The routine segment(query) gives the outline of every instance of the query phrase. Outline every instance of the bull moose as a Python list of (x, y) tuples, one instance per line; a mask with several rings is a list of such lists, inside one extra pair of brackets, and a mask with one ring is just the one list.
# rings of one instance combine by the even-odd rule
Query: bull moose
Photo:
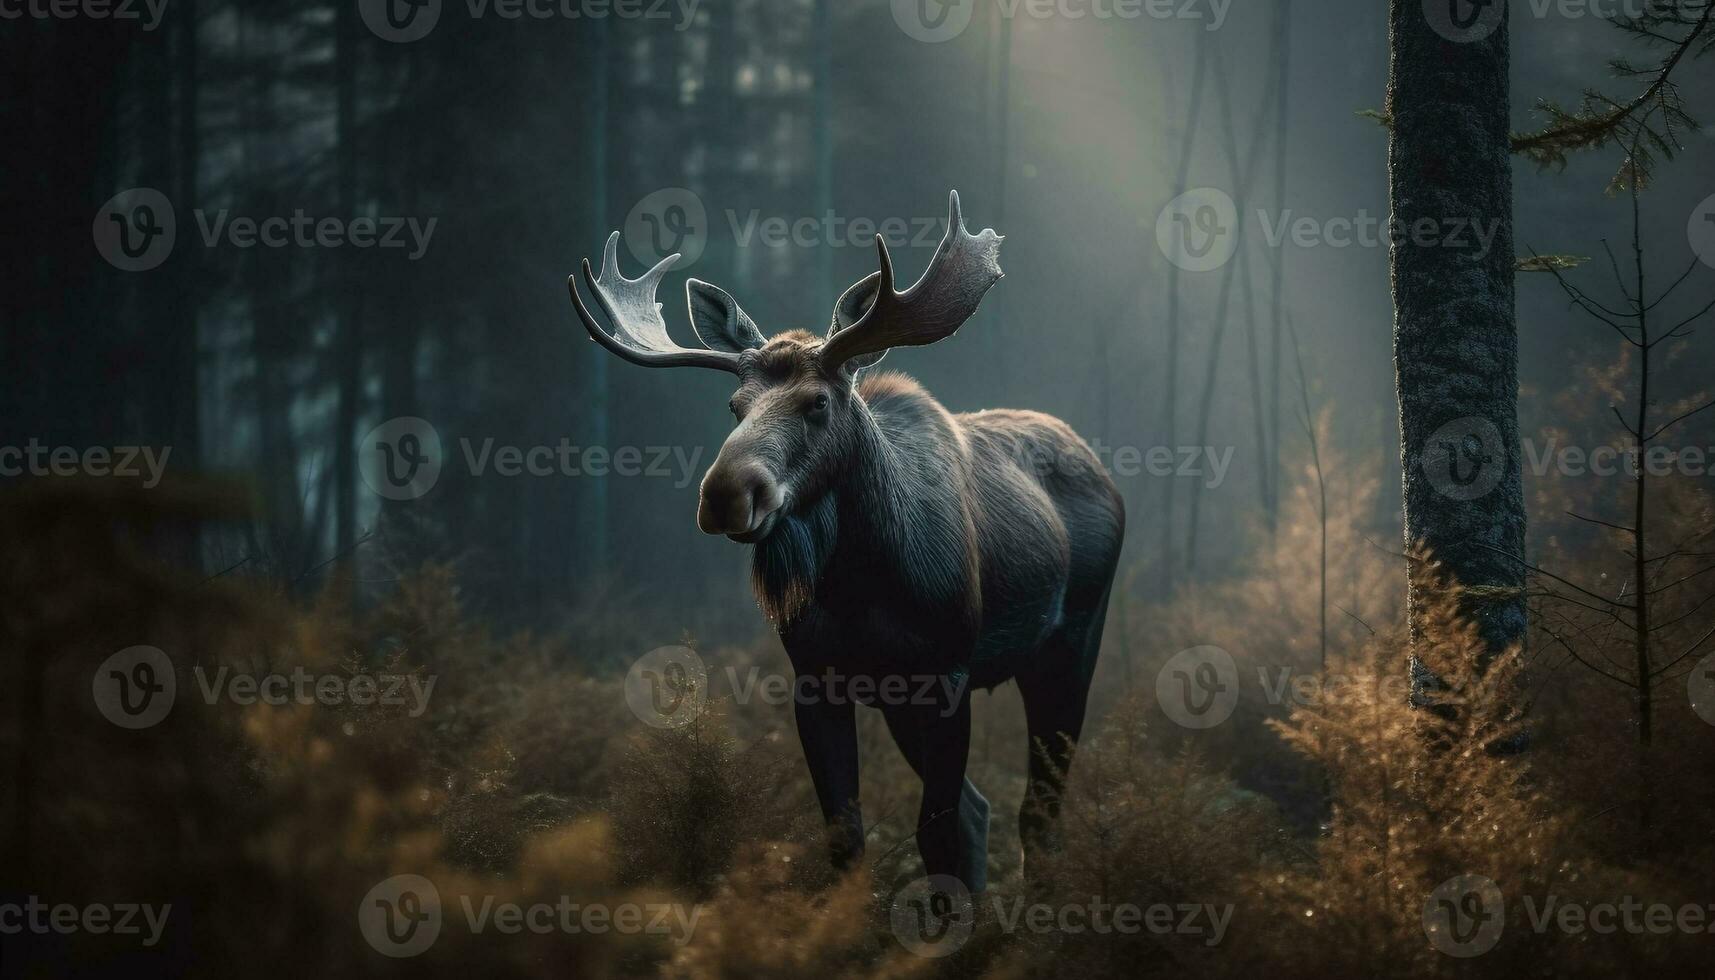
[[(655, 291), (679, 255), (668, 256), (637, 280), (624, 278), (617, 263), (618, 231), (609, 236), (599, 277), (584, 260), (583, 277), (610, 326), (604, 329), (582, 300), (576, 274), (567, 280), (574, 306), (592, 339), (617, 356), (644, 367), (706, 367), (736, 374), (739, 384), (729, 404), (737, 422), (700, 485), (698, 528), (752, 546), (752, 587), (798, 674), (865, 679), (893, 739), (923, 784), (916, 839), (927, 874), (955, 876), (974, 893), (985, 888), (990, 804), (965, 776), (971, 731), (970, 691), (1016, 680), (1027, 716), (1029, 781), (1019, 827), (1028, 866), (1051, 841), (1062, 785), (1082, 728), (1124, 529), (1122, 498), (1093, 453), (1062, 420), (1033, 411), (993, 410), (953, 414), (905, 375), (867, 373), (891, 348), (932, 344), (956, 333), (1001, 275), (997, 233), (969, 234), (953, 191), (946, 233), (920, 281), (898, 293), (887, 244), (877, 235), (880, 268), (839, 297), (825, 338), (797, 329), (767, 338), (727, 292), (692, 278), (687, 285), (690, 320), (702, 348), (684, 348), (670, 338)], [(854, 698), (798, 697), (794, 715), (837, 867), (848, 867), (864, 853)]]

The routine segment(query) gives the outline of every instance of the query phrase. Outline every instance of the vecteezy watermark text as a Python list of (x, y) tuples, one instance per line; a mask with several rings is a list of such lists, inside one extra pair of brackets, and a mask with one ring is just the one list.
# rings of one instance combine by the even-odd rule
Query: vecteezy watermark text
[[(288, 671), (246, 672), (223, 666), (211, 671), (199, 665), (192, 668), (194, 689), (209, 706), (224, 701), (237, 705), (393, 707), (404, 708), (409, 716), (416, 719), (425, 713), (438, 677), (400, 672), (317, 673), (298, 665)], [(177, 701), (179, 685), (176, 667), (165, 652), (149, 645), (122, 649), (105, 660), (92, 676), (92, 697), (100, 713), (116, 726), (129, 729), (149, 728), (163, 721)]]
[[(1233, 0), (993, 0), (1002, 18), (1011, 19), (1085, 21), (1136, 21), (1141, 19), (1203, 21), (1205, 31), (1217, 31), (1224, 25)], [(979, 0), (892, 0), (892, 11), (897, 26), (911, 38), (926, 43), (942, 43), (960, 36), (971, 25)]]
[(1428, 25), (1444, 38), (1455, 43), (1471, 43), (1485, 40), (1506, 21), (1509, 10), (1541, 21), (1552, 17), (1570, 20), (1593, 18), (1612, 21), (1618, 19), (1636, 20), (1652, 15), (1674, 16), (1673, 0), (1528, 0), (1510, 5), (1503, 0), (1421, 0), (1423, 14)]
[[(673, 903), (614, 903), (574, 901), (569, 895), (554, 900), (525, 903), (502, 901), (493, 895), (474, 896), (461, 894), (458, 901), (466, 928), (475, 936), (491, 930), (502, 935), (566, 935), (591, 934), (662, 935), (679, 946), (690, 940), (702, 913), (702, 906)], [(443, 928), (445, 917), (439, 890), (430, 879), (418, 874), (399, 874), (377, 883), (364, 897), (357, 910), (360, 932), (375, 951), (394, 958), (407, 958), (423, 953), (435, 943)]]
[(1552, 471), (1561, 475), (1575, 477), (1589, 475), (1602, 477), (1619, 476), (1635, 477), (1641, 473), (1662, 477), (1676, 475), (1700, 477), (1709, 475), (1711, 462), (1715, 457), (1715, 447), (1651, 445), (1640, 453), (1636, 448), (1608, 444), (1587, 448), (1562, 444), (1553, 436), (1540, 443), (1528, 436), (1520, 440), (1526, 464), (1534, 476), (1543, 477)]
[[(223, 208), (211, 212), (200, 208), (192, 212), (203, 247), (212, 249), (224, 245), (235, 249), (338, 248), (406, 250), (406, 260), (417, 261), (426, 254), (439, 220), (432, 216), (425, 221), (413, 216), (312, 216), (299, 207), (289, 215), (244, 216)], [(97, 252), (114, 267), (136, 273), (157, 268), (169, 258), (177, 241), (177, 214), (171, 202), (161, 191), (145, 187), (126, 190), (107, 201), (97, 213), (91, 230)]]
[(579, 446), (562, 437), (557, 444), (532, 446), (500, 445), (490, 436), (478, 444), (467, 438), (460, 438), (460, 446), (471, 476), (481, 476), (490, 471), (502, 477), (604, 476), (613, 475), (625, 477), (672, 477), (674, 489), (682, 489), (694, 483), (704, 451), (702, 447), (662, 446), (624, 446), (611, 449), (603, 446)]
[[(927, 707), (948, 718), (957, 709), (969, 680), (965, 673), (934, 674), (842, 673), (831, 668), (797, 673), (790, 677), (752, 665), (742, 668), (730, 665), (722, 668), (725, 684), (723, 695), (737, 704), (760, 703), (777, 706), (791, 704), (868, 705), (901, 707), (910, 706)], [(649, 651), (633, 663), (624, 680), (624, 698), (636, 717), (656, 728), (679, 728), (696, 719), (711, 698), (710, 671), (705, 661), (688, 646), (665, 646)]]
[(159, 943), (173, 906), (169, 902), (158, 906), (145, 903), (92, 903), (80, 906), (68, 903), (48, 903), (36, 895), (30, 895), (22, 902), (0, 903), (0, 935), (18, 935), (26, 932), (38, 935), (87, 933), (93, 935), (143, 936), (142, 946), (152, 947)]
[[(1566, 935), (1698, 935), (1715, 934), (1715, 904), (1650, 902), (1628, 895), (1609, 901), (1578, 901), (1551, 893), (1545, 896), (1525, 895), (1522, 900), (1526, 925), (1539, 936), (1555, 930)], [(1472, 958), (1488, 952), (1498, 944), (1507, 926), (1506, 898), (1495, 880), (1481, 875), (1460, 875), (1443, 882), (1427, 895), (1422, 910), (1422, 926), (1433, 947), (1455, 958)]]
[[(706, 450), (699, 446), (623, 446), (579, 445), (564, 436), (552, 444), (520, 445), (500, 442), (491, 436), (477, 440), (465, 436), (458, 439), (459, 454), (470, 477), (531, 478), (634, 478), (671, 479), (676, 490), (694, 485)], [(387, 499), (401, 501), (420, 498), (436, 487), (446, 463), (442, 440), (436, 427), (424, 419), (408, 416), (391, 419), (373, 428), (358, 445), (360, 477), (373, 492)]]
[[(1130, 935), (1189, 936), (1212, 948), (1223, 940), (1235, 908), (1232, 904), (1184, 903), (1156, 903), (1147, 906), (1124, 902), (1112, 903), (1093, 895), (1088, 902), (1051, 904), (995, 894), (987, 898), (993, 920), (1004, 933)], [(973, 933), (978, 904), (962, 882), (949, 875), (932, 875), (913, 880), (895, 893), (889, 909), (890, 926), (898, 942), (911, 953), (928, 958), (946, 957), (962, 948)]]
[[(1422, 217), (1408, 222), (1393, 216), (1378, 216), (1361, 207), (1353, 214), (1322, 217), (1297, 213), (1290, 208), (1275, 212), (1259, 207), (1254, 216), (1267, 248), (1380, 248), (1392, 245), (1453, 249), (1481, 259), (1491, 254), (1502, 227), (1500, 218), (1465, 216)], [(1186, 191), (1167, 203), (1157, 215), (1155, 231), (1158, 246), (1170, 262), (1187, 272), (1208, 272), (1224, 267), (1238, 250), (1244, 230), (1237, 204), (1226, 191), (1215, 187), (1198, 187)]]
[(262, 247), (277, 249), (292, 246), (302, 248), (335, 248), (342, 247), (394, 249), (411, 248), (405, 258), (415, 262), (425, 254), (439, 219), (431, 216), (425, 223), (414, 217), (395, 216), (323, 217), (313, 217), (296, 208), (290, 217), (274, 216), (258, 218), (245, 215), (233, 216), (228, 209), (220, 209), (211, 215), (203, 209), (193, 211), (205, 246), (213, 248), (223, 239), (234, 248), (244, 249)]
[[(1709, 477), (1715, 460), (1715, 447), (1650, 445), (1642, 449), (1611, 443), (1584, 446), (1562, 441), (1557, 435), (1539, 439), (1526, 435), (1519, 438), (1517, 445), (1522, 471), (1539, 480), (1552, 474), (1572, 478), (1589, 477)], [(1441, 426), (1423, 442), (1418, 462), (1426, 478), (1439, 493), (1466, 502), (1486, 496), (1504, 481), (1514, 458), (1499, 426), (1481, 417), (1460, 417)]]
[(160, 483), (172, 451), (169, 447), (133, 446), (89, 447), (80, 450), (69, 446), (47, 446), (32, 437), (24, 446), (0, 446), (0, 477), (45, 476), (66, 477), (82, 475), (98, 477), (141, 478), (144, 489), (153, 489)]
[[(610, 19), (659, 21), (672, 20), (672, 30), (684, 31), (694, 23), (701, 0), (464, 0), (470, 20), (481, 20), (491, 15), (501, 20), (586, 20), (600, 22)], [(433, 31), (442, 16), (443, 0), (357, 0), (361, 18), (373, 34), (385, 41), (396, 43), (408, 43), (421, 40)]]
[[(1251, 676), (1240, 671), (1236, 659), (1222, 647), (1206, 645), (1184, 649), (1165, 662), (1156, 675), (1157, 700), (1164, 713), (1179, 726), (1194, 730), (1212, 729), (1231, 718)], [(1413, 692), (1413, 681), (1409, 674), (1369, 671), (1301, 671), (1289, 665), (1258, 665), (1254, 672), (1254, 698), (1272, 707), (1293, 709), (1351, 705), (1404, 703)], [(1503, 703), (1512, 688), (1506, 678), (1478, 673), (1456, 685), (1461, 698), (1468, 703)]]
[(141, 21), (143, 31), (154, 31), (161, 22), (169, 0), (0, 0), (0, 20), (39, 19), (69, 20), (78, 19), (128, 21)]
[(1043, 446), (1020, 444), (1013, 455), (1013, 461), (1028, 473), (1040, 477), (1053, 474), (1076, 475), (1096, 467), (1117, 478), (1130, 478), (1140, 476), (1202, 479), (1207, 489), (1218, 489), (1223, 483), (1230, 468), (1235, 446), (1110, 446), (1098, 439), (1088, 442), (1088, 452), (1096, 457), (1093, 461), (1079, 448), (1061, 450)]
[[(945, 233), (945, 215), (880, 217), (843, 215), (831, 208), (819, 215), (766, 215), (758, 208), (743, 213), (730, 208), (723, 213), (727, 233), (738, 248), (873, 248), (878, 237), (891, 249), (934, 248)], [(671, 187), (653, 191), (635, 203), (623, 227), (623, 239), (635, 259), (650, 266), (675, 253), (680, 257), (674, 268), (682, 272), (694, 265), (704, 252), (715, 229), (702, 198), (687, 188)]]
[(1488, 255), (1500, 230), (1500, 218), (1482, 220), (1464, 217), (1423, 217), (1409, 223), (1394, 217), (1381, 218), (1360, 207), (1354, 215), (1323, 218), (1297, 214), (1288, 208), (1273, 216), (1265, 209), (1257, 209), (1256, 216), (1269, 248), (1279, 248), (1287, 244), (1302, 248), (1327, 247), (1338, 249), (1355, 247), (1376, 248), (1398, 243), (1407, 243), (1422, 248), (1441, 247), (1470, 251), (1477, 259)]

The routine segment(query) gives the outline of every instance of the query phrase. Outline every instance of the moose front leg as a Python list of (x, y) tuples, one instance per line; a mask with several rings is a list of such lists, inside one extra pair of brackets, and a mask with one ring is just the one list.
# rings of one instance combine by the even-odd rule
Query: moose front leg
[(864, 853), (864, 834), (859, 798), (859, 762), (854, 705), (848, 701), (836, 704), (821, 700), (805, 700), (801, 696), (794, 708), (802, 747), (829, 835), (830, 857), (835, 868), (844, 871), (854, 866)]

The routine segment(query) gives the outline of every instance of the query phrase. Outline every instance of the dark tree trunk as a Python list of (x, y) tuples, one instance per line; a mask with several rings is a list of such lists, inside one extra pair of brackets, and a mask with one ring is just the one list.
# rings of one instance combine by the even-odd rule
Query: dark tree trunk
[[(1286, 248), (1275, 248), (1271, 256), (1271, 342), (1265, 416), (1269, 420), (1268, 433), (1264, 440), (1265, 465), (1263, 470), (1265, 517), (1271, 534), (1278, 526), (1280, 469), (1281, 396), (1280, 387), (1285, 308), (1284, 289)], [(1277, 213), (1284, 214), (1286, 207), (1288, 123), (1290, 103), (1289, 95), (1292, 19), (1291, 0), (1281, 0), (1277, 15), (1275, 43), (1276, 48), (1274, 174), (1274, 200)]]
[[(344, 273), (350, 263), (335, 263), (335, 292), (337, 308), (339, 348), (336, 357), (338, 396), (334, 440), (336, 554), (347, 557), (356, 542), (356, 428), (360, 411), (363, 354), (362, 337), (362, 290), (352, 277)], [(355, 4), (340, 4), (335, 15), (336, 191), (338, 213), (349, 218), (357, 213), (356, 78)]]
[(1639, 387), (1634, 429), (1635, 489), (1633, 516), (1633, 588), (1636, 596), (1634, 648), (1636, 682), (1635, 701), (1638, 728), (1639, 824), (1644, 848), (1651, 846), (1653, 778), (1650, 747), (1653, 739), (1651, 632), (1652, 628), (1648, 515), (1649, 466), (1645, 465), (1654, 423), (1650, 416), (1652, 339), (1642, 242), (1638, 183), (1634, 176), (1630, 188), (1633, 228), (1632, 239), (1635, 274), (1635, 303), (1640, 362)]
[[(1427, 20), (1420, 0), (1392, 0), (1388, 107), (1392, 120), (1389, 154), (1391, 208), (1399, 230), (1390, 253), (1395, 318), (1395, 353), (1404, 473), (1405, 536), (1409, 547), (1426, 546), (1450, 577), (1466, 588), (1467, 611), (1478, 625), (1491, 656), (1523, 639), (1526, 624), (1523, 564), (1525, 528), (1517, 422), (1517, 339), (1514, 317), (1512, 212), (1508, 104), (1509, 33), (1503, 18), (1486, 36), (1456, 42)], [(1425, 599), (1423, 577), (1413, 573), (1410, 600), (1415, 631)], [(1471, 228), (1496, 230), (1486, 254)], [(1414, 678), (1429, 681), (1414, 665)]]
[[(1180, 305), (1180, 281), (1182, 273), (1178, 263), (1169, 263), (1168, 308), (1165, 324), (1166, 347), (1163, 395), (1163, 445), (1176, 447), (1181, 324)], [(1208, 42), (1200, 31), (1196, 44), (1196, 53), (1186, 126), (1181, 137), (1181, 152), (1173, 191), (1176, 198), (1188, 190), (1205, 79)], [(1159, 518), (1162, 522), (1160, 553), (1158, 557), (1160, 574), (1157, 592), (1165, 597), (1172, 592), (1176, 568), (1174, 545), (1175, 519), (1175, 479), (1161, 480), (1163, 501)]]
[[(11, 218), (3, 231), (12, 261), (0, 299), (0, 365), (6, 380), (0, 387), (0, 408), (12, 432), (38, 434), (45, 441), (85, 446), (98, 439), (99, 419), (109, 408), (98, 395), (112, 376), (89, 372), (91, 353), (104, 354), (110, 344), (108, 310), (100, 300), (103, 288), (124, 275), (91, 255), (88, 223), (66, 219), (66, 202), (77, 202), (89, 216), (118, 189), (111, 181), (113, 119), (124, 88), (118, 83), (130, 34), (114, 21), (10, 20), (0, 32), (0, 75), (9, 94), (0, 120), (7, 128), (8, 179), (0, 182), (0, 204)], [(4, 703), (17, 705), (16, 713), (6, 713), (17, 755), (0, 791), (0, 863), (19, 881), (30, 881), (39, 858), (34, 845), (42, 792), (41, 754), (31, 750), (33, 737), (46, 730), (48, 651), (23, 649), (18, 636), (39, 610), (0, 607), (0, 649), (6, 650), (0, 681), (18, 695)]]
[[(1013, 55), (1013, 18), (1005, 16), (1003, 10), (997, 6), (995, 10), (992, 151), (995, 227), (1006, 228), (1007, 198), (1009, 178), (1008, 166), (1011, 136), (1011, 67)], [(992, 362), (995, 366), (994, 389), (997, 393), (1010, 392), (1010, 358), (1005, 356), (1008, 346), (1008, 305), (1004, 296), (997, 296), (991, 303), (986, 335), (995, 353)]]
[[(256, 421), (255, 461), (261, 481), (263, 548), (276, 573), (292, 580), (306, 568), (315, 543), (307, 534), (292, 412), (294, 390), (292, 371), (296, 350), (290, 305), (296, 287), (292, 250), (252, 247), (239, 256), (250, 308), (251, 397)], [(278, 99), (279, 40), (256, 4), (241, 10), (239, 53), (251, 65), (243, 96), (247, 125), (244, 167), (245, 199), (251, 214), (269, 216), (286, 213), (277, 178), (283, 155), (278, 134), (281, 109)]]
[[(816, 214), (820, 218), (832, 212), (833, 156), (832, 68), (832, 0), (816, 0), (813, 13), (814, 77), (815, 188)], [(836, 295), (832, 269), (832, 249), (816, 249), (816, 296), (831, 297)]]
[[(200, 466), (200, 382), (199, 291), (202, 275), (197, 249), (186, 249), (178, 261), (178, 299), (183, 307), (174, 337), (174, 361), (180, 384), (174, 389), (175, 399), (171, 407), (175, 453), (187, 465)], [(201, 158), (199, 59), (199, 19), (196, 0), (181, 0), (177, 6), (177, 71), (179, 75), (178, 112), (177, 196), (186, 208), (195, 207), (199, 192), (199, 173)]]
[[(596, 117), (591, 127), (588, 164), (591, 171), (590, 201), (594, 219), (589, 225), (605, 234), (608, 228), (610, 184), (609, 160), (610, 90), (612, 51), (614, 40), (609, 20), (603, 19), (593, 33), (593, 55), (590, 66), (592, 87), (591, 106)], [(587, 492), (578, 538), (581, 542), (588, 575), (599, 578), (609, 575), (609, 496), (607, 479), (594, 479), (581, 482)], [(581, 345), (579, 352), (585, 374), (586, 403), (582, 408), (590, 419), (590, 437), (593, 444), (605, 447), (609, 442), (609, 397), (608, 360), (600, 351)]]

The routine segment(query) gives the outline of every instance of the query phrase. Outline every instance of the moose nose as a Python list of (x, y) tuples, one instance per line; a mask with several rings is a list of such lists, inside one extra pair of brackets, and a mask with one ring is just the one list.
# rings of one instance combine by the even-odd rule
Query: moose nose
[(742, 535), (755, 530), (780, 506), (782, 496), (776, 483), (766, 469), (756, 462), (732, 467), (717, 466), (709, 471), (701, 485), (698, 525), (703, 532), (710, 534)]

